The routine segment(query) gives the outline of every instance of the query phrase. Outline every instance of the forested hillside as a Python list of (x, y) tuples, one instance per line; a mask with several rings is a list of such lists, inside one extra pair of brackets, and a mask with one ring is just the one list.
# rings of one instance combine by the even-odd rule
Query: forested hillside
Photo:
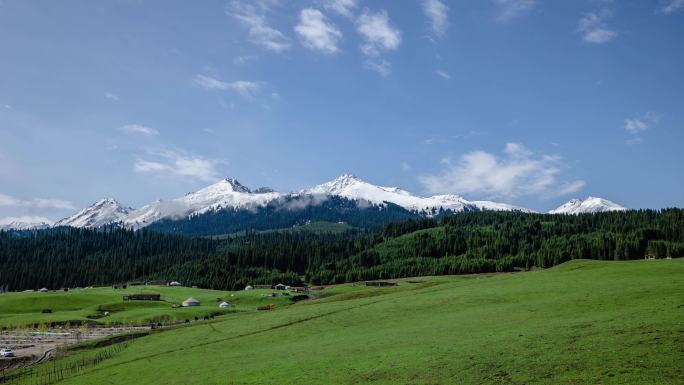
[(152, 224), (147, 228), (153, 231), (185, 235), (214, 235), (227, 234), (245, 230), (262, 230), (282, 228), (305, 224), (309, 221), (344, 222), (354, 227), (373, 228), (381, 228), (388, 223), (420, 217), (419, 213), (409, 211), (395, 204), (389, 203), (382, 205), (371, 204), (361, 205), (357, 201), (335, 196), (326, 197), (320, 201), (314, 201), (315, 197), (310, 196), (286, 197), (270, 203), (263, 207), (244, 209), (225, 209), (212, 211), (182, 219), (165, 219)]
[(383, 230), (353, 230), (328, 234), (296, 231), (266, 232), (249, 231), (243, 235), (221, 239), (196, 238), (145, 231), (134, 232), (116, 229), (37, 232), (22, 237), (0, 232), (0, 286), (15, 290), (97, 285), (136, 279), (155, 279), (180, 280), (185, 284), (218, 289), (236, 289), (248, 284), (276, 283), (301, 284), (327, 284), (361, 280), (425, 275), (512, 271), (517, 268), (548, 267), (573, 259), (581, 258), (611, 260), (639, 259), (650, 253), (659, 257), (684, 257), (684, 209), (669, 209), (574, 215), (529, 214), (516, 212), (470, 212), (437, 219), (420, 219), (388, 224)]

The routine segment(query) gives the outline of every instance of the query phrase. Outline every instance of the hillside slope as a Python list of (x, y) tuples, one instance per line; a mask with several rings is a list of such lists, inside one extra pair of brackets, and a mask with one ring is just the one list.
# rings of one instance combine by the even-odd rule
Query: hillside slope
[(622, 262), (573, 261), (549, 270), (525, 273), (428, 278), (402, 281), (394, 288), (371, 288), (347, 285), (331, 288), (325, 298), (276, 309), (270, 312), (245, 314), (152, 335), (132, 342), (118, 355), (65, 379), (59, 384), (276, 384), (384, 384), (563, 383), (584, 384), (607, 383), (643, 383), (676, 384), (684, 376), (681, 320), (684, 292), (684, 259)]

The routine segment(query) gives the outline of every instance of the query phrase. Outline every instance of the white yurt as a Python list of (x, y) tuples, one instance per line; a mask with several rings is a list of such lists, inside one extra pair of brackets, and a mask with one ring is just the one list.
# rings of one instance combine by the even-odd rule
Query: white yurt
[(181, 283), (177, 281), (173, 281), (168, 284), (170, 286), (181, 286)]
[(48, 289), (46, 288), (42, 288), (38, 291), (43, 292), (48, 292)]
[(226, 302), (221, 302), (223, 303), (219, 304), (219, 307), (222, 308), (226, 308), (231, 307), (229, 306), (231, 305)]
[(182, 302), (182, 306), (184, 307), (195, 306), (200, 306), (200, 301), (191, 297)]
[(254, 289), (251, 285), (247, 285), (244, 290), (252, 290)]

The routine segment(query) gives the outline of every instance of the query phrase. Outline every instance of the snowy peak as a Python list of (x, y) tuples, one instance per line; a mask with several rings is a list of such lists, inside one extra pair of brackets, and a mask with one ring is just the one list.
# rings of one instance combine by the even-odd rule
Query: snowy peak
[(137, 229), (148, 225), (162, 219), (180, 219), (190, 216), (223, 209), (242, 209), (266, 206), (271, 201), (279, 198), (281, 194), (269, 189), (261, 188), (254, 192), (233, 178), (227, 178), (194, 192), (187, 194), (183, 197), (167, 201), (156, 201), (130, 213), (124, 223), (126, 227)]
[(595, 197), (589, 197), (584, 200), (577, 199), (573, 199), (553, 210), (549, 211), (550, 214), (569, 214), (592, 213), (615, 211), (622, 211), (627, 210), (626, 208), (606, 199)]
[(43, 217), (29, 216), (23, 216), (19, 217), (12, 217), (0, 218), (0, 231), (19, 230), (38, 230), (48, 228), (52, 225), (52, 221), (48, 219)]
[(217, 184), (227, 187), (229, 186), (232, 190), (232, 191), (242, 193), (250, 193), (251, 191), (246, 187), (240, 183), (237, 179), (231, 178), (226, 178)]
[(124, 221), (132, 209), (127, 207), (122, 206), (119, 202), (112, 198), (103, 198), (86, 208), (71, 216), (56, 222), (54, 226), (66, 226), (75, 227), (96, 228), (114, 224), (118, 224)]
[(351, 174), (345, 174), (333, 180), (300, 192), (306, 194), (324, 194), (342, 197), (353, 200), (364, 200), (376, 204), (381, 204), (388, 202), (398, 205), (408, 210), (425, 212), (430, 215), (442, 209), (456, 212), (486, 210), (510, 210), (530, 211), (525, 209), (510, 205), (484, 201), (471, 202), (458, 195), (439, 195), (428, 197), (421, 197), (396, 187), (384, 187), (371, 184)]
[(310, 194), (318, 194), (339, 195), (348, 194), (350, 190), (364, 186), (379, 187), (377, 186), (373, 186), (360, 179), (352, 174), (347, 173), (333, 180), (302, 191), (303, 193)]

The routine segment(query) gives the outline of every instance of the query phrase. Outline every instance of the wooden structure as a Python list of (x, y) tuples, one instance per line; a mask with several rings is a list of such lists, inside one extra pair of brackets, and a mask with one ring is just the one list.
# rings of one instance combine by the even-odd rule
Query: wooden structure
[(160, 301), (160, 294), (132, 294), (124, 296), (123, 295), (123, 300), (126, 301)]
[(645, 255), (644, 259), (647, 260), (654, 260), (657, 258), (653, 255), (648, 254), (646, 255)]

